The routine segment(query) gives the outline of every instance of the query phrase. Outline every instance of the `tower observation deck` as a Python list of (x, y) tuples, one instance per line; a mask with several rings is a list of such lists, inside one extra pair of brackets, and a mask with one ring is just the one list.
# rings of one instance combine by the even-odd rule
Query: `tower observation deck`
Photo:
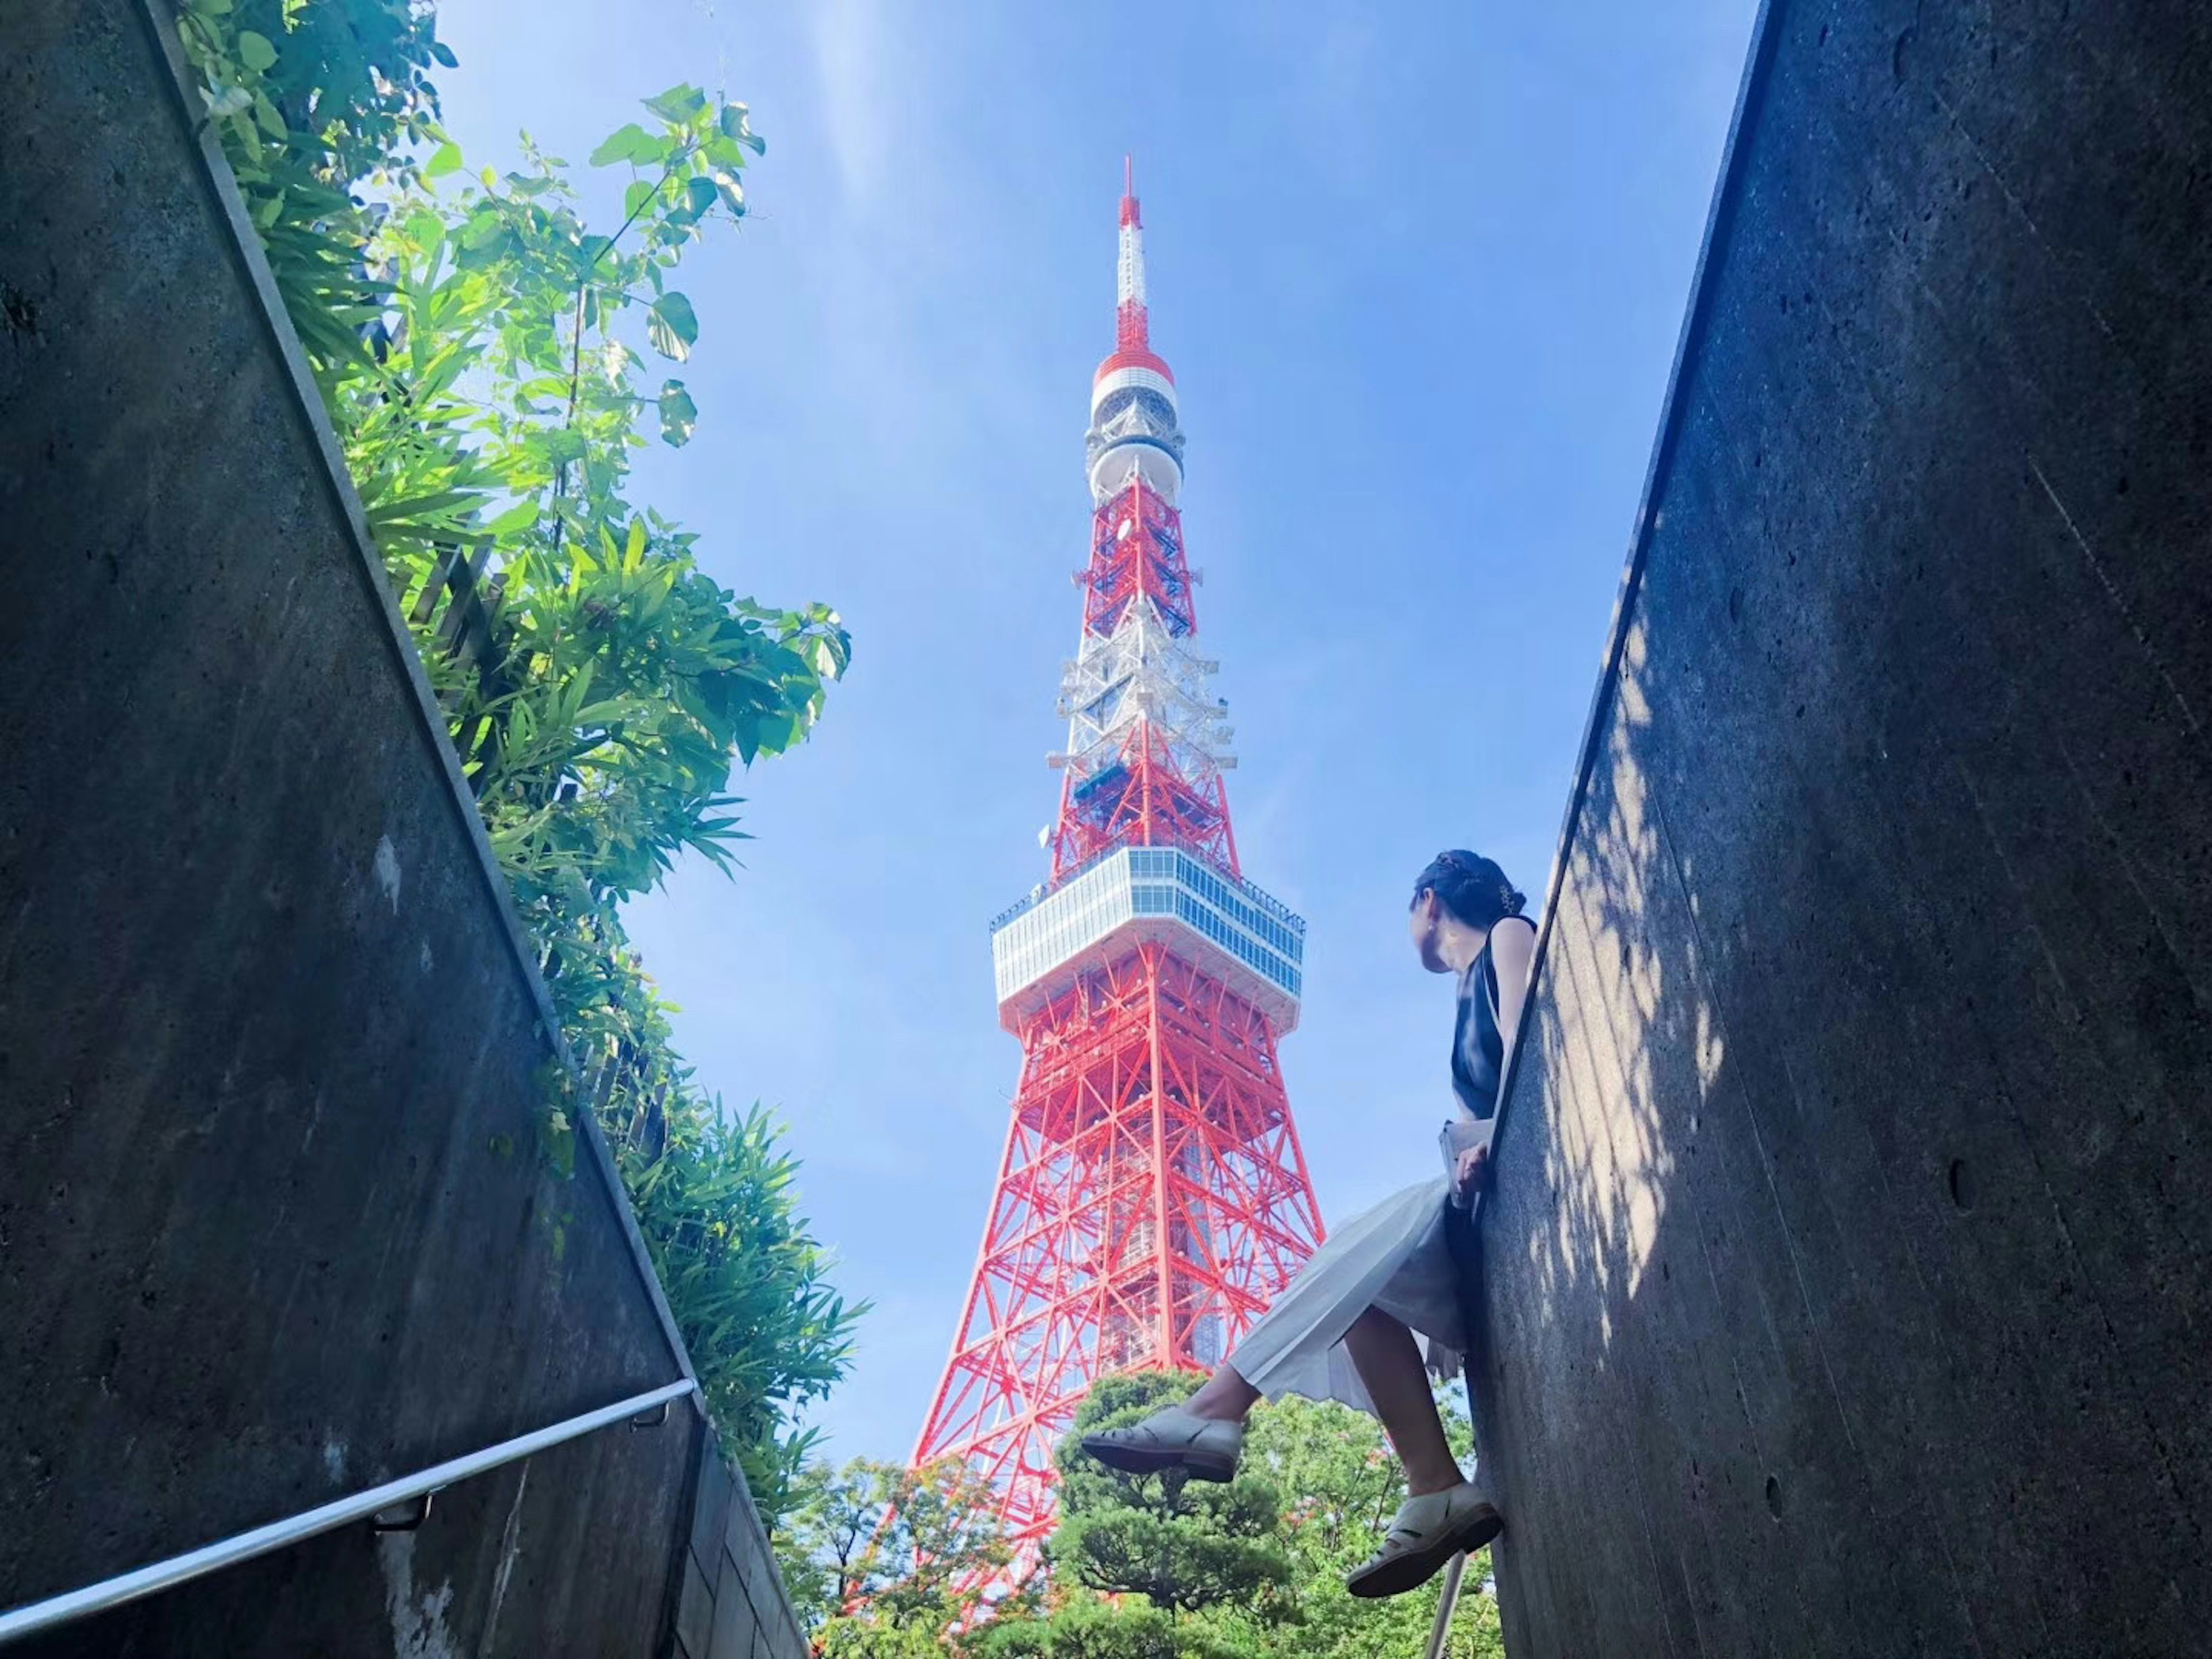
[(1053, 1451), (1092, 1381), (1117, 1370), (1215, 1365), (1321, 1241), (1323, 1231), (1278, 1065), (1276, 1040), (1297, 1023), (1305, 924), (1242, 874), (1224, 784), (1233, 733), (1202, 655), (1179, 514), (1185, 450), (1174, 375), (1150, 345), (1139, 204), (1127, 177), (1120, 212), (1115, 347), (1093, 378), (1085, 460), (1093, 508), (1078, 655), (1065, 666), (1057, 713), (1068, 720), (1047, 881), (991, 924), (1000, 1023), (1021, 1042), (1024, 1057), (978, 1261), (915, 1459), (961, 1456), (991, 1481), (1023, 1575), (1054, 1521)]

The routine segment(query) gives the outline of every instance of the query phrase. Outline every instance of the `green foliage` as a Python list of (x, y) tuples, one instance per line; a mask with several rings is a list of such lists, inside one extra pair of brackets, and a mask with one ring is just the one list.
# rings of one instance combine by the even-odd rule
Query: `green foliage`
[[(1245, 1462), (1265, 1472), (1285, 1494), (1281, 1535), (1294, 1564), (1301, 1622), (1278, 1638), (1251, 1626), (1262, 1639), (1259, 1652), (1307, 1659), (1402, 1659), (1422, 1652), (1433, 1620), (1443, 1578), (1401, 1596), (1372, 1601), (1353, 1599), (1343, 1587), (1344, 1577), (1378, 1550), (1406, 1490), (1404, 1474), (1375, 1419), (1336, 1403), (1316, 1403), (1293, 1397), (1255, 1410), (1247, 1436)], [(1503, 1659), (1496, 1601), (1477, 1592), (1491, 1571), (1486, 1550), (1469, 1560), (1449, 1649), (1454, 1659)], [(1455, 1447), (1468, 1445), (1472, 1434), (1453, 1390), (1439, 1396), (1448, 1435)]]
[(823, 1395), (847, 1373), (854, 1310), (826, 1282), (830, 1261), (796, 1210), (796, 1160), (779, 1148), (779, 1127), (762, 1107), (732, 1118), (716, 1099), (701, 1107), (694, 1096), (667, 1119), (666, 1144), (656, 1155), (633, 1143), (617, 1143), (617, 1158), (653, 1262), (700, 1377), (708, 1408), (744, 1471), (763, 1518), (787, 1514), (817, 1435), (787, 1427), (790, 1411)]
[(1058, 1451), (1062, 1520), (1046, 1551), (1059, 1582), (1103, 1593), (1140, 1595), (1162, 1610), (1194, 1612), (1230, 1602), (1261, 1608), (1279, 1607), (1292, 1568), (1277, 1538), (1280, 1502), (1273, 1479), (1248, 1463), (1229, 1484), (1188, 1480), (1179, 1471), (1158, 1476), (1129, 1476), (1107, 1469), (1080, 1450), (1079, 1437), (1095, 1429), (1124, 1426), (1188, 1395), (1204, 1378), (1193, 1373), (1149, 1371), (1107, 1377), (1093, 1387), (1079, 1411), (1073, 1431)]
[(978, 1659), (1249, 1659), (1259, 1650), (1222, 1635), (1206, 1625), (1180, 1619), (1149, 1605), (1115, 1606), (1093, 1600), (1072, 1601), (1048, 1620), (1000, 1623), (984, 1631), (971, 1645)]
[(1080, 1450), (1079, 1438), (1096, 1428), (1123, 1425), (1186, 1396), (1204, 1379), (1195, 1373), (1152, 1372), (1118, 1374), (1093, 1385), (1057, 1454), (1062, 1521), (1046, 1547), (1054, 1599), (1048, 1613), (996, 1617), (964, 1644), (970, 1659), (1259, 1659), (1267, 1635), (1297, 1620), (1293, 1562), (1282, 1544), (1279, 1491), (1267, 1473), (1246, 1467), (1231, 1483), (1189, 1482), (1180, 1472), (1139, 1478), (1109, 1471)]
[[(957, 1460), (944, 1460), (920, 1469), (857, 1459), (837, 1470), (814, 1464), (803, 1477), (800, 1498), (780, 1551), (786, 1584), (817, 1652), (834, 1659), (896, 1659), (944, 1654), (949, 1630), (966, 1612), (971, 1586), (992, 1578), (1012, 1557), (998, 1528), (988, 1486)], [(1008, 1611), (1027, 1611), (1033, 1604), (1033, 1590), (1015, 1598)]]
[[(731, 770), (803, 742), (849, 655), (848, 636), (827, 607), (768, 607), (722, 589), (696, 566), (692, 534), (626, 496), (632, 457), (653, 435), (679, 447), (693, 437), (702, 412), (682, 380), (647, 374), (649, 356), (682, 363), (702, 337), (696, 308), (671, 282), (689, 247), (746, 211), (740, 174), (763, 150), (743, 106), (686, 85), (660, 94), (591, 158), (629, 173), (620, 222), (601, 231), (586, 222), (566, 164), (525, 140), (519, 168), (471, 175), (440, 126), (433, 67), (453, 64), (427, 0), (180, 0), (179, 33), (339, 437), (371, 530), (400, 593), (423, 591), (465, 556), (489, 605), (489, 650), (459, 658), (425, 632), (423, 653), (524, 920), (538, 945), (568, 1046), (586, 1073), (708, 1398), (771, 1522), (808, 1450), (790, 1414), (844, 1374), (855, 1316), (825, 1285), (825, 1260), (793, 1207), (792, 1170), (762, 1112), (730, 1122), (673, 1053), (665, 1004), (626, 939), (619, 906), (658, 882), (689, 849), (726, 868), (738, 840)], [(565, 1174), (580, 1104), (567, 1085), (549, 1088), (540, 1156)]]
[[(1075, 1443), (1093, 1427), (1133, 1421), (1195, 1388), (1195, 1376), (1154, 1373), (1112, 1377), (1094, 1389), (1059, 1455), (1064, 1521), (1050, 1544), (1055, 1604), (1048, 1617), (1005, 1618), (981, 1627), (965, 1644), (976, 1659), (1404, 1659), (1424, 1650), (1442, 1580), (1400, 1597), (1360, 1601), (1344, 1590), (1343, 1578), (1377, 1549), (1405, 1491), (1403, 1473), (1375, 1419), (1340, 1406), (1291, 1399), (1254, 1412), (1238, 1479), (1226, 1486), (1185, 1486), (1181, 1476), (1130, 1478), (1101, 1468)], [(1486, 1553), (1472, 1562), (1449, 1651), (1456, 1659), (1501, 1659), (1496, 1603), (1475, 1591), (1489, 1571)], [(1455, 1443), (1467, 1443), (1468, 1427), (1449, 1401), (1443, 1402)]]

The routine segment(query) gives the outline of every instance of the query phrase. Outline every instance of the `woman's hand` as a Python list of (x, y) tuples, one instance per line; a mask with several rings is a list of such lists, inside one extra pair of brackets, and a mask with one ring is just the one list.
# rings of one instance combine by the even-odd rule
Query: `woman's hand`
[(1464, 1206), (1484, 1182), (1488, 1170), (1487, 1144), (1467, 1149), (1457, 1156), (1454, 1174), (1455, 1197)]

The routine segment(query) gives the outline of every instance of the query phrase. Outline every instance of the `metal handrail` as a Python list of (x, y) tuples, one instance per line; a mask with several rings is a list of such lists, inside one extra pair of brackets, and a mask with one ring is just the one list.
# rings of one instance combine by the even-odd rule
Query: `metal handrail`
[(1452, 1557), (1447, 1568), (1431, 1632), (1425, 1651), (1425, 1659), (1443, 1659), (1468, 1558), (1462, 1551)]
[(453, 1484), (653, 1409), (667, 1404), (698, 1391), (696, 1379), (687, 1377), (676, 1382), (239, 1534), (56, 1596), (0, 1613), (0, 1645), (148, 1595), (380, 1513)]

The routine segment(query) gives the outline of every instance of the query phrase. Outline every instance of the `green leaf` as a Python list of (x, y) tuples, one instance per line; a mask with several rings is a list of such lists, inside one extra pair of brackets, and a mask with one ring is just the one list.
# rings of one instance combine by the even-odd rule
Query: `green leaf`
[(686, 361), (697, 337), (697, 323), (695, 312), (686, 295), (672, 290), (660, 295), (653, 304), (648, 313), (648, 338), (653, 348), (663, 356), (678, 362)]
[(589, 165), (599, 167), (625, 161), (634, 165), (647, 164), (660, 160), (663, 154), (662, 144), (635, 123), (626, 125), (604, 141), (588, 157)]
[(658, 187), (655, 180), (641, 178), (633, 181), (626, 190), (624, 200), (624, 215), (626, 219), (635, 219), (651, 200)]
[(441, 145), (422, 169), (424, 179), (436, 179), (458, 171), (463, 167), (463, 155), (457, 143), (449, 140)]
[(711, 182), (728, 211), (734, 216), (742, 217), (746, 211), (742, 185), (733, 175), (725, 171), (717, 170), (711, 176)]
[(428, 49), (433, 58), (441, 65), (447, 68), (458, 67), (459, 60), (449, 46), (442, 42), (434, 41), (429, 44)]
[(582, 459), (586, 450), (586, 441), (581, 434), (565, 428), (545, 431), (539, 441), (549, 463), (557, 467)]
[(277, 54), (273, 44), (264, 35), (250, 30), (241, 30), (236, 37), (238, 57), (246, 66), (258, 72), (264, 72), (275, 65)]
[(487, 207), (479, 210), (471, 216), (462, 232), (460, 242), (464, 248), (477, 249), (485, 247), (507, 229), (505, 220), (495, 209)]
[(532, 527), (540, 515), (540, 507), (534, 499), (520, 503), (492, 519), (484, 528), (493, 537), (503, 539), (520, 533)]
[(699, 113), (706, 106), (706, 96), (699, 88), (687, 84), (680, 84), (644, 101), (645, 107), (670, 122), (679, 124)]
[(658, 398), (661, 438), (672, 447), (679, 447), (689, 441), (696, 427), (698, 410), (682, 381), (671, 379), (665, 382)]
[(709, 138), (701, 148), (700, 154), (710, 165), (733, 172), (743, 171), (749, 164), (749, 154), (744, 145), (719, 135)]
[(711, 179), (695, 177), (685, 181), (686, 209), (690, 218), (695, 221), (713, 208), (718, 200), (718, 191), (715, 184)]
[(724, 105), (717, 123), (723, 136), (744, 145), (758, 156), (765, 154), (765, 142), (750, 129), (748, 107), (740, 102)]

